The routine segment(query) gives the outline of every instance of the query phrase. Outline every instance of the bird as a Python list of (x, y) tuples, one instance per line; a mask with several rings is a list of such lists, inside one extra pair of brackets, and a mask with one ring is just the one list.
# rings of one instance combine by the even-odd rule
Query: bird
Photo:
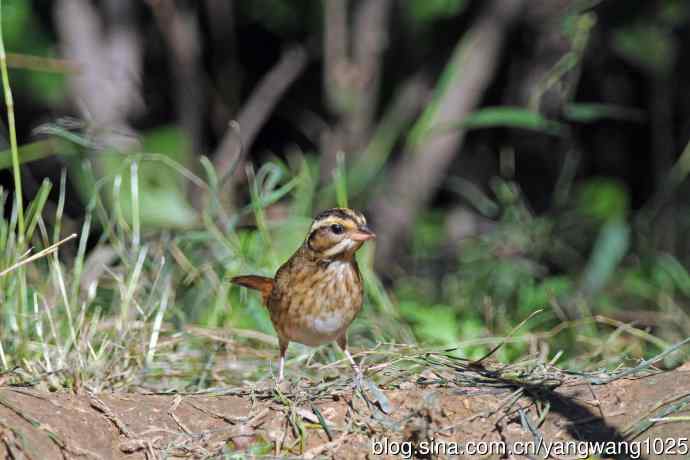
[(360, 382), (363, 374), (347, 349), (347, 330), (362, 308), (364, 295), (362, 277), (354, 255), (365, 242), (376, 238), (375, 234), (369, 227), (363, 213), (347, 208), (330, 208), (316, 215), (302, 244), (290, 258), (278, 269), (273, 278), (255, 275), (236, 276), (230, 280), (233, 284), (260, 291), (263, 303), (267, 308), (279, 341), (279, 370), (277, 382), (282, 382), (284, 375), (285, 357), (290, 341), (314, 347), (335, 341), (345, 355)]

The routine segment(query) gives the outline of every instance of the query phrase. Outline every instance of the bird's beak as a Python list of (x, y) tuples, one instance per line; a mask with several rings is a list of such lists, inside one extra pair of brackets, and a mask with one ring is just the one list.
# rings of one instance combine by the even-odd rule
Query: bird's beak
[(355, 241), (365, 241), (376, 238), (375, 232), (371, 231), (366, 225), (361, 227), (356, 231), (350, 234), (350, 238)]

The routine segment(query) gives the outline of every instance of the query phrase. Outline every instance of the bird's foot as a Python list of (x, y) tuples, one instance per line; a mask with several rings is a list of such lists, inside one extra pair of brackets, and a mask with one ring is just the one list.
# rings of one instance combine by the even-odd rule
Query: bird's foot
[(290, 393), (293, 387), (293, 386), (287, 379), (280, 381), (276, 380), (274, 383), (274, 389), (278, 391), (279, 393), (283, 394)]
[(365, 381), (364, 375), (360, 368), (357, 366), (353, 366), (353, 373), (354, 371), (353, 380), (353, 385), (352, 383), (353, 390), (357, 390), (358, 389), (363, 390), (365, 389), (364, 385)]

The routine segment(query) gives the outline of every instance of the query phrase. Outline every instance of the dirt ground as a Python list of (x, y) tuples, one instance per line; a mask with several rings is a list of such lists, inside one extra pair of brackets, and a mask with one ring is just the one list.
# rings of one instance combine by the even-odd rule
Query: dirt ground
[[(19, 459), (99, 458), (122, 459), (226, 456), (271, 456), (313, 458), (396, 458), (390, 451), (399, 448), (402, 454), (413, 454), (404, 447), (416, 447), (418, 458), (442, 458), (453, 452), (451, 442), (495, 442), (579, 440), (584, 441), (648, 441), (650, 453), (642, 449), (638, 458), (690, 458), (690, 454), (683, 455), (682, 439), (690, 435), (690, 365), (677, 370), (621, 379), (597, 386), (574, 377), (556, 387), (495, 382), (467, 387), (452, 384), (443, 374), (432, 372), (377, 386), (365, 381), (362, 390), (354, 390), (349, 379), (333, 383), (287, 383), (278, 388), (268, 383), (204, 394), (152, 394), (130, 393), (75, 394), (66, 392), (46, 393), (25, 387), (0, 387), (0, 456)], [(493, 453), (484, 458), (529, 458), (519, 455)], [(435, 440), (438, 455), (428, 454), (431, 438)], [(575, 452), (560, 456), (552, 451), (550, 458), (576, 458)], [(610, 457), (615, 458), (636, 458), (633, 452)], [(546, 458), (543, 451), (531, 458)], [(468, 453), (453, 458), (472, 458)], [(382, 451), (387, 441), (389, 455)], [(404, 440), (409, 444), (392, 444)]]

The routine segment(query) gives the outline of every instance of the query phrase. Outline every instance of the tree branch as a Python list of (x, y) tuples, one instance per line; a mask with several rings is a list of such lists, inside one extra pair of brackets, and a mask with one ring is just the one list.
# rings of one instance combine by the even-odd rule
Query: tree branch
[(248, 100), (238, 115), (237, 120), (241, 133), (242, 148), (238, 148), (237, 130), (230, 127), (214, 154), (214, 159), (219, 177), (223, 177), (237, 165), (251, 148), (257, 134), (266, 121), (277, 104), (287, 90), (302, 73), (306, 67), (308, 60), (307, 52), (302, 46), (296, 45), (284, 51), (278, 62), (262, 79), (254, 89)]
[(175, 2), (165, 1), (148, 0), (163, 36), (168, 44), (173, 65), (176, 89), (176, 100), (178, 116), (191, 142), (191, 147), (194, 152), (200, 152), (202, 148), (203, 115), (205, 106), (204, 89), (205, 78), (202, 70), (200, 45), (202, 38), (194, 13), (188, 9), (176, 7)]

